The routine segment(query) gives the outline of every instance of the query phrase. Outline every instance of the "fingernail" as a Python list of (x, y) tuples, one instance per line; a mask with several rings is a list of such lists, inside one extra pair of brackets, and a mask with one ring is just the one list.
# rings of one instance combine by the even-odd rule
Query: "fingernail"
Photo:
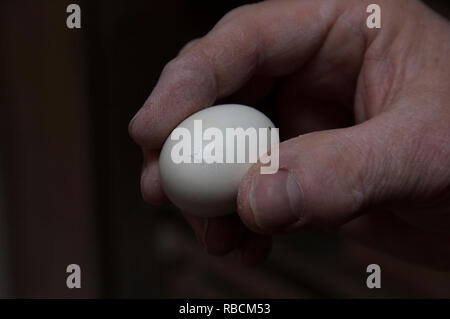
[(286, 170), (279, 170), (276, 174), (270, 175), (263, 175), (259, 174), (254, 176), (252, 182), (249, 194), (249, 200), (250, 206), (253, 212), (256, 224), (262, 229), (278, 229), (299, 221), (303, 199), (303, 193), (294, 175)]

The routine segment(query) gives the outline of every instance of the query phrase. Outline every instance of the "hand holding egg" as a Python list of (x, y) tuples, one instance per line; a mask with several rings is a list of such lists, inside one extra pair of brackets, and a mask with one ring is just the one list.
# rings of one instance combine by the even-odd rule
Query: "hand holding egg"
[[(238, 250), (243, 260), (258, 262), (267, 254), (270, 238), (257, 235), (299, 231), (308, 228), (339, 228), (341, 233), (372, 244), (411, 261), (431, 262), (448, 268), (450, 237), (429, 235), (428, 231), (449, 234), (449, 214), (450, 156), (449, 53), (450, 28), (447, 21), (418, 1), (381, 1), (385, 14), (381, 30), (366, 29), (364, 1), (265, 1), (236, 9), (215, 26), (206, 36), (189, 44), (165, 68), (153, 92), (130, 126), (130, 133), (144, 151), (145, 163), (142, 178), (142, 192), (148, 203), (162, 202), (166, 196), (182, 209), (190, 212), (187, 217), (198, 237), (208, 250), (222, 253)], [(254, 113), (240, 116), (218, 112), (212, 105), (222, 99), (256, 105), (268, 103), (286, 140), (279, 144), (279, 170), (274, 174), (260, 174), (242, 163), (208, 163), (214, 156), (212, 152), (204, 158), (206, 164), (170, 163), (173, 141), (167, 139), (178, 125), (191, 125), (192, 116), (211, 120), (222, 131), (223, 127), (237, 125), (261, 127), (272, 122)], [(187, 156), (195, 161), (204, 154), (193, 149)], [(236, 188), (238, 184), (237, 215), (229, 213), (235, 210)]]

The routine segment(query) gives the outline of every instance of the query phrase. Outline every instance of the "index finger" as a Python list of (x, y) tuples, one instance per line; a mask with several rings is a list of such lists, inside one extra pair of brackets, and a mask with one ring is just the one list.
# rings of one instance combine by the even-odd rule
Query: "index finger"
[(172, 130), (184, 119), (196, 111), (212, 105), (217, 99), (227, 96), (239, 89), (256, 73), (275, 76), (284, 75), (303, 65), (320, 47), (324, 40), (339, 11), (338, 5), (339, 1), (305, 1), (288, 0), (284, 1), (269, 1), (241, 7), (227, 14), (207, 35), (180, 52), (179, 56), (166, 65), (155, 88), (141, 109), (130, 123), (130, 134), (138, 144), (150, 149), (159, 149)]

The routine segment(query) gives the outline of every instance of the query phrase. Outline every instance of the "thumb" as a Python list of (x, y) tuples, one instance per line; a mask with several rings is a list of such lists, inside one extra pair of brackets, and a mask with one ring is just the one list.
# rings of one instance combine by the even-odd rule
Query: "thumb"
[(395, 136), (405, 136), (396, 133), (398, 125), (388, 125), (381, 115), (362, 124), (348, 128), (317, 132), (297, 137), (280, 144), (279, 159), (280, 166), (278, 172), (272, 175), (261, 175), (258, 164), (253, 167), (241, 183), (238, 195), (238, 211), (244, 223), (253, 230), (261, 232), (272, 232), (293, 230), (311, 226), (338, 226), (357, 216), (368, 203), (380, 202), (391, 196), (401, 195), (400, 192), (408, 192), (406, 180), (410, 181), (412, 177), (404, 172), (408, 172), (407, 148), (401, 140), (395, 140)]

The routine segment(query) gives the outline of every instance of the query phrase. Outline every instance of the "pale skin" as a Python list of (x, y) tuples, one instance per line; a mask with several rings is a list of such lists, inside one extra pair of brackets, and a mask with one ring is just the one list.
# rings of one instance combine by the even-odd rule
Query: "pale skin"
[(144, 199), (153, 205), (167, 202), (159, 181), (158, 156), (164, 141), (177, 124), (192, 113), (225, 100), (256, 106), (271, 93), (276, 98), (273, 107), (274, 120), (285, 140), (280, 146), (280, 171), (274, 175), (259, 175), (258, 164), (253, 167), (241, 183), (237, 200), (238, 214), (212, 219), (184, 215), (207, 251), (216, 255), (235, 254), (246, 264), (257, 264), (264, 260), (270, 249), (271, 237), (283, 233), (318, 228), (329, 229), (408, 261), (446, 270), (450, 267), (450, 23), (416, 0), (378, 0), (382, 10), (382, 29), (366, 28), (366, 7), (374, 1), (347, 0), (273, 0), (238, 8), (229, 13), (205, 36), (186, 45), (175, 59), (166, 65), (156, 86), (144, 105), (130, 123), (130, 135), (143, 148), (144, 160), (141, 187)]

